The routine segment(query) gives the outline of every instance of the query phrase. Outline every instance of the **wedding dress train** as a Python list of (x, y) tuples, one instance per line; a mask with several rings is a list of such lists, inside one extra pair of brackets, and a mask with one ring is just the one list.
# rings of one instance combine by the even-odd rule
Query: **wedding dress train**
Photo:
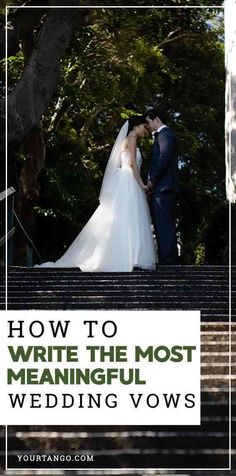
[[(80, 233), (67, 250), (56, 262), (47, 262), (40, 265), (35, 265), (35, 267), (78, 267), (84, 272), (127, 272), (132, 271), (134, 267), (146, 269), (155, 269), (157, 258), (151, 228), (151, 220), (146, 195), (134, 177), (132, 169), (128, 150), (123, 150), (120, 155), (120, 166), (116, 172), (112, 198), (107, 201), (102, 201)], [(137, 149), (136, 159), (139, 169), (142, 161), (139, 149)]]

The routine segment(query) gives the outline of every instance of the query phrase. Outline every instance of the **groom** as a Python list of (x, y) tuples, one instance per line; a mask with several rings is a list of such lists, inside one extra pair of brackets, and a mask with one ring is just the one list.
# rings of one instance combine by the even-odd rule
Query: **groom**
[(164, 124), (164, 118), (161, 112), (156, 109), (151, 109), (145, 115), (148, 131), (152, 133), (154, 137), (154, 141), (151, 154), (151, 161), (148, 180), (148, 191), (151, 196), (151, 206), (154, 225), (158, 248), (159, 264), (164, 265), (178, 264), (178, 257), (176, 231), (176, 217), (177, 201), (179, 193), (178, 164), (176, 145), (176, 140), (172, 130)]

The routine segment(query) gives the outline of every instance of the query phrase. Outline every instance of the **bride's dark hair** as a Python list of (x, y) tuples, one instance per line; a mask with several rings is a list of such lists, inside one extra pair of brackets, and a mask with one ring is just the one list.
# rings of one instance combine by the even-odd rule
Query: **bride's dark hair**
[(135, 126), (139, 126), (141, 124), (146, 124), (146, 121), (144, 115), (132, 115), (134, 116), (130, 116), (128, 120), (128, 130), (127, 135), (133, 130)]

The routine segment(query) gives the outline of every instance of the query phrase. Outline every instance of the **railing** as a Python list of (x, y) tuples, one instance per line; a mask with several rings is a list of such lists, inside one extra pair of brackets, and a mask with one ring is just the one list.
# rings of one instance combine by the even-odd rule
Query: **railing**
[[(33, 250), (36, 253), (40, 261), (43, 261), (36, 247), (26, 231), (14, 209), (14, 198), (15, 190), (12, 186), (5, 191), (0, 193), (0, 206), (1, 210), (0, 221), (2, 218), (2, 222), (0, 222), (0, 250), (3, 249), (4, 250), (1, 254), (4, 256), (3, 260), (6, 264), (5, 254), (5, 246), (7, 239), (7, 262), (10, 267), (14, 264), (14, 254), (13, 237), (15, 233), (16, 229), (14, 225), (14, 217), (21, 232), (23, 232), (25, 238), (27, 243), (27, 251), (26, 262), (28, 267), (33, 265)], [(7, 200), (7, 234), (5, 228), (5, 212), (6, 198)]]
[[(14, 261), (13, 252), (13, 237), (15, 233), (15, 228), (13, 222), (14, 198), (15, 190), (12, 186), (5, 191), (0, 193), (1, 218), (1, 228), (0, 247), (4, 250), (2, 254), (4, 258), (3, 257), (3, 261), (5, 261), (5, 244), (7, 239), (7, 261), (9, 265), (13, 265), (13, 259)], [(6, 230), (5, 229), (5, 204), (6, 206), (5, 200), (7, 200), (7, 233), (5, 234)]]

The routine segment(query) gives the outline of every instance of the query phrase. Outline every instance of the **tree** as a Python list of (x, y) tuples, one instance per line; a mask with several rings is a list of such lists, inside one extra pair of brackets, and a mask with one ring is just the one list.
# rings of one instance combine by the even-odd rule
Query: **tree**
[[(45, 21), (40, 29), (38, 24), (46, 11), (41, 9), (27, 10), (28, 17), (23, 10), (17, 11), (12, 18), (10, 31), (14, 32), (15, 36), (10, 34), (9, 39), (10, 52), (14, 48), (18, 48), (20, 39), (24, 62), (23, 72), (13, 91), (8, 95), (8, 141), (11, 147), (25, 142), (26, 149), (25, 153), (26, 159), (21, 171), (19, 182), (18, 207), (18, 212), (21, 218), (30, 224), (29, 229), (33, 226), (32, 202), (39, 193), (37, 179), (43, 165), (45, 156), (45, 146), (40, 122), (43, 114), (47, 108), (57, 84), (59, 75), (60, 61), (71, 38), (73, 31), (77, 25), (80, 10), (65, 9), (52, 9), (47, 12)], [(0, 118), (3, 123), (4, 115), (3, 100), (0, 109)], [(59, 6), (63, 3), (59, 1), (54, 4)], [(35, 35), (35, 22), (37, 26)], [(76, 2), (71, 1), (71, 5)]]
[[(224, 128), (224, 75), (223, 18), (219, 9), (178, 9), (172, 10), (164, 9), (91, 9), (88, 23), (76, 29), (60, 63), (61, 75), (43, 116), (42, 122), (47, 149), (46, 165), (40, 175), (41, 193), (34, 211), (38, 222), (36, 237), (39, 247), (44, 253), (44, 258), (56, 258), (83, 226), (96, 206), (99, 189), (108, 154), (116, 133), (122, 122), (130, 113), (143, 110), (152, 105), (161, 104), (168, 113), (169, 119), (179, 138), (182, 190), (182, 200), (179, 216), (179, 230), (183, 244), (184, 262), (193, 262), (194, 250), (202, 241), (209, 226), (211, 214), (224, 202), (224, 138), (222, 132)], [(9, 83), (13, 88), (20, 74), (20, 55), (18, 52), (9, 69)], [(19, 175), (23, 169), (25, 148), (21, 148), (14, 159)], [(143, 144), (144, 166), (149, 156), (150, 143)], [(44, 238), (49, 229), (55, 230), (51, 245)], [(56, 230), (62, 230), (60, 237), (55, 246)]]

